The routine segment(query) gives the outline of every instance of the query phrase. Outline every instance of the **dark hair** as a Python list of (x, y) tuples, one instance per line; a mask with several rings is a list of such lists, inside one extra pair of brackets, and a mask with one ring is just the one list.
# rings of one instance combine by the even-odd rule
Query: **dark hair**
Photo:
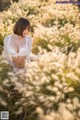
[(13, 33), (19, 35), (23, 36), (22, 33), (26, 28), (30, 31), (30, 21), (26, 18), (19, 18), (15, 24), (13, 29)]

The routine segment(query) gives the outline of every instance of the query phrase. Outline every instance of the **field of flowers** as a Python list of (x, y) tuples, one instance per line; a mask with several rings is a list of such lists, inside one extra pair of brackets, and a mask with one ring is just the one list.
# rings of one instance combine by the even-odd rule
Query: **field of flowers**
[[(28, 18), (31, 22), (31, 30), (30, 35), (32, 36), (33, 40), (32, 52), (37, 55), (41, 55), (39, 59), (37, 61), (33, 61), (29, 64), (26, 64), (25, 70), (21, 70), (17, 72), (13, 72), (10, 66), (4, 58), (3, 55), (3, 51), (0, 57), (0, 111), (5, 110), (9, 111), (9, 114), (10, 120), (66, 120), (80, 120), (80, 9), (77, 5), (73, 4), (56, 4), (56, 0), (19, 0), (19, 2), (18, 3), (14, 2), (7, 11), (0, 12), (0, 45), (3, 46), (3, 41), (5, 36), (12, 33), (14, 24), (18, 18), (23, 17)], [(63, 0), (58, 0), (61, 1)]]

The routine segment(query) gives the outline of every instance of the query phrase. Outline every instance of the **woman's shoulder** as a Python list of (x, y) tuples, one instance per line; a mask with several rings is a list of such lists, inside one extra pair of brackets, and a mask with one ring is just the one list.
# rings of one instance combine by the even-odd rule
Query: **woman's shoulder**
[(27, 41), (28, 38), (29, 42), (32, 42), (33, 39), (32, 38), (30, 35), (27, 35), (25, 36)]
[(11, 34), (7, 35), (4, 37), (6, 39), (10, 37), (11, 36), (13, 35)]
[(10, 36), (12, 36), (12, 34), (8, 34), (10, 35), (6, 35), (4, 38), (4, 42), (7, 43), (9, 40)]

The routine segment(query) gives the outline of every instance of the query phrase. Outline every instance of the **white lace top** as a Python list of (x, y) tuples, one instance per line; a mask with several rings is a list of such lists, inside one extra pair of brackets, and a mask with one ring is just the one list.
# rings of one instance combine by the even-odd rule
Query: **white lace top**
[(10, 46), (10, 45), (12, 41), (11, 42), (12, 38), (12, 35), (14, 34), (11, 34), (9, 35), (4, 38), (4, 43), (3, 41), (4, 45), (4, 51), (3, 51), (5, 59), (9, 62), (8, 63), (14, 67), (14, 65), (12, 57), (13, 56), (17, 57), (18, 56), (26, 56), (26, 58), (25, 62), (30, 62), (31, 58), (32, 60), (36, 60), (37, 59), (37, 55), (32, 54), (32, 50), (31, 52), (32, 48), (32, 37), (28, 35), (25, 36), (25, 40), (26, 42), (24, 47), (21, 46), (19, 50), (19, 52), (16, 52), (14, 48)]

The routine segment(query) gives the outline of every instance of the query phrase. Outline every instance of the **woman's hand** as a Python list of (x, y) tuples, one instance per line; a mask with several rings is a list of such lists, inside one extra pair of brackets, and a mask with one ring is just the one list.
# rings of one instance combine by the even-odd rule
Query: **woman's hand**
[(11, 57), (13, 58), (13, 62), (15, 66), (15, 67), (20, 68), (24, 68), (25, 64), (25, 62), (26, 56), (19, 56), (17, 57)]

